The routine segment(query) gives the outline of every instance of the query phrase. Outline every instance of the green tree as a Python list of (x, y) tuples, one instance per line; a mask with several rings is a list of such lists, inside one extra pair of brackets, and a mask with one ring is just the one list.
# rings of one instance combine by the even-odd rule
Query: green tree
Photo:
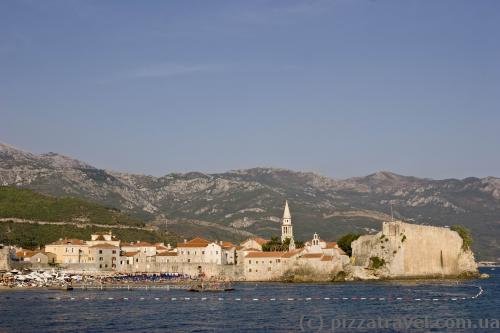
[(261, 246), (264, 252), (278, 251), (282, 251), (282, 243), (277, 236), (272, 236), (270, 241)]
[(463, 241), (462, 248), (464, 251), (468, 251), (470, 248), (473, 242), (470, 230), (464, 227), (459, 225), (455, 225), (450, 228), (451, 230), (456, 232), (459, 234)]
[(361, 234), (350, 233), (345, 235), (338, 239), (337, 243), (340, 248), (349, 256), (352, 256), (352, 251), (351, 244), (354, 240), (358, 239), (361, 235)]
[[(286, 238), (282, 243), (281, 241), (277, 236), (273, 236), (269, 242), (265, 243), (262, 247), (262, 248), (264, 252), (277, 251), (288, 251), (290, 243), (290, 238)], [(295, 241), (295, 247), (297, 248), (301, 248), (305, 245), (303, 241)]]

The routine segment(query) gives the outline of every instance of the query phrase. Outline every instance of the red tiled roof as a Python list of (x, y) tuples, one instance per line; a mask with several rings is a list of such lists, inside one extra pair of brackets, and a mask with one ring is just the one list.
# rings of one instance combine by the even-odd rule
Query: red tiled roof
[(147, 242), (136, 242), (135, 244), (136, 246), (147, 247), (154, 247), (156, 246), (152, 244)]
[(263, 245), (269, 242), (268, 240), (261, 238), (257, 237), (255, 238), (251, 238), (260, 245)]
[(231, 248), (236, 246), (233, 243), (229, 242), (222, 242), (222, 247), (225, 248)]
[(118, 249), (118, 247), (108, 243), (103, 243), (101, 244), (97, 244), (93, 246), (90, 247), (92, 248), (109, 249)]
[(302, 252), (304, 250), (300, 249), (295, 249), (297, 250), (294, 250), (286, 252), (285, 253), (283, 256), (285, 258), (290, 258)]
[(123, 256), (128, 257), (132, 257), (138, 254), (140, 252), (136, 251), (134, 252), (124, 252), (120, 255)]
[(40, 252), (28, 250), (22, 250), (17, 252), (16, 253), (16, 257), (21, 258), (27, 258), (31, 257), (35, 255)]
[(325, 255), (321, 258), (321, 261), (331, 261), (333, 260), (333, 256)]
[(328, 249), (337, 248), (338, 246), (336, 242), (326, 242), (326, 249)]
[(303, 257), (300, 258), (309, 259), (317, 259), (322, 257), (324, 255), (321, 253), (307, 253), (301, 256)]
[(266, 240), (262, 238), (258, 237), (253, 237), (248, 239), (241, 243), (249, 242), (248, 241), (252, 240), (256, 242), (257, 244), (262, 245), (263, 245), (269, 242), (269, 240)]
[(255, 252), (250, 252), (244, 257), (247, 258), (281, 258), (287, 252), (265, 252), (257, 251)]
[(178, 242), (177, 247), (206, 247), (210, 242), (204, 239), (197, 237), (185, 243), (179, 243)]
[(78, 239), (64, 239), (48, 244), (51, 245), (85, 245), (85, 241)]

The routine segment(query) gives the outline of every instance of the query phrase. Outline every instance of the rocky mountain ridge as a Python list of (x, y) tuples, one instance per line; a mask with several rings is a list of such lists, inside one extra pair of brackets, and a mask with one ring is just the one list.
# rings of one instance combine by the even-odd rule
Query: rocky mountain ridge
[(443, 225), (461, 224), (471, 229), (476, 240), (474, 247), (480, 258), (500, 258), (500, 243), (496, 240), (500, 234), (500, 179), (495, 177), (436, 180), (398, 175), (387, 171), (378, 172), (367, 176), (337, 180), (313, 173), (270, 168), (256, 168), (213, 174), (194, 172), (182, 174), (174, 173), (159, 177), (123, 173), (99, 169), (88, 164), (56, 153), (37, 155), (0, 143), (0, 185), (11, 185), (29, 188), (56, 196), (75, 196), (85, 198), (127, 211), (142, 219), (162, 225), (188, 237), (197, 234), (217, 239), (225, 238), (234, 239), (253, 234), (267, 237), (279, 233), (281, 209), (285, 198), (290, 201), (297, 238), (309, 239), (315, 230), (324, 238), (336, 239), (340, 234), (351, 231), (366, 233), (380, 228), (380, 222), (391, 218), (391, 206), (395, 217), (422, 224)]

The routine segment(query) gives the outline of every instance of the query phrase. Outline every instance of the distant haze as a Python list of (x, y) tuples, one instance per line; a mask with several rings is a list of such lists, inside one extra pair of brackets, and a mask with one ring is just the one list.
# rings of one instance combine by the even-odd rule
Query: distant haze
[(100, 168), (157, 175), (189, 171), (215, 172), (259, 166), (269, 166), (316, 172), (336, 178), (366, 175), (378, 170), (389, 170), (400, 174), (434, 178), (500, 176), (500, 2), (494, 0), (474, 1), (446, 0), (440, 1), (211, 1), (191, 2), (65, 1), (0, 1), (0, 141), (37, 153), (53, 151), (80, 159)]

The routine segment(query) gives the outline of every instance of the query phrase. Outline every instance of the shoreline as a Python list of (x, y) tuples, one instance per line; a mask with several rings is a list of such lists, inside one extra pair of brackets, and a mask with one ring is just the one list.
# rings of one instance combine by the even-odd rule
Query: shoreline
[[(240, 284), (245, 285), (257, 284), (268, 285), (274, 284), (285, 285), (324, 285), (330, 285), (334, 286), (354, 284), (376, 285), (387, 284), (427, 284), (458, 283), (474, 280), (479, 280), (479, 277), (475, 278), (450, 278), (432, 279), (426, 278), (414, 279), (391, 279), (369, 280), (335, 281), (336, 282), (320, 281), (305, 281), (295, 282), (273, 281), (231, 281), (236, 285)], [(134, 291), (139, 289), (144, 290), (186, 290), (186, 285), (178, 281), (174, 282), (168, 283), (162, 282), (158, 283), (152, 282), (128, 283), (110, 283), (85, 285), (80, 283), (71, 285), (75, 290), (84, 291), (102, 290), (104, 291), (117, 290)], [(49, 286), (31, 286), (27, 287), (17, 286), (12, 287), (8, 286), (0, 285), (0, 292), (13, 291), (49, 291), (54, 292), (67, 291), (63, 289), (59, 290), (49, 289)]]

